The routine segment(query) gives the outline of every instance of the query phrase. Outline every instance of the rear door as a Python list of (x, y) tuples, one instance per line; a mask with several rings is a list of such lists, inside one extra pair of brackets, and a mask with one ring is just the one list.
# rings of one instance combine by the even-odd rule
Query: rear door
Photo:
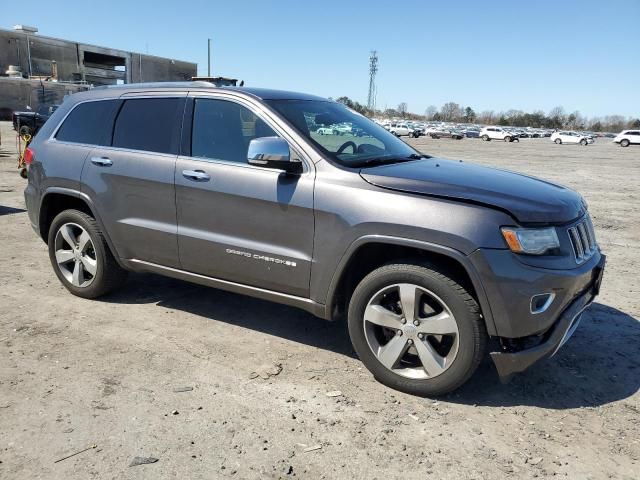
[(184, 154), (178, 158), (175, 177), (178, 221), (178, 234), (180, 261), (183, 269), (208, 276), (299, 296), (308, 296), (314, 232), (313, 191), (315, 171), (311, 162), (305, 162), (305, 172), (299, 175), (290, 175), (278, 170), (252, 166), (247, 163), (247, 151), (250, 140), (257, 137), (280, 136), (286, 138), (286, 131), (260, 112), (258, 107), (245, 100), (197, 95), (188, 102), (186, 118), (192, 123), (191, 133), (187, 127), (183, 139)]
[(174, 175), (186, 93), (176, 94), (158, 93), (139, 98), (124, 97), (117, 115), (110, 145), (94, 148), (86, 161), (82, 176), (83, 187), (95, 203), (118, 254), (124, 259), (135, 259), (178, 268), (177, 232)]

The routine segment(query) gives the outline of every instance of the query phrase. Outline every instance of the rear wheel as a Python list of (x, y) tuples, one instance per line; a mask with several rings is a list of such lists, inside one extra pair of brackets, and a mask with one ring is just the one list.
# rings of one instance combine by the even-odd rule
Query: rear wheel
[(451, 277), (435, 268), (410, 264), (393, 264), (379, 268), (365, 277), (355, 290), (350, 303), (348, 318), (349, 332), (354, 348), (365, 365), (377, 380), (390, 387), (408, 393), (424, 396), (445, 394), (459, 387), (473, 374), (483, 357), (487, 336), (477, 304), (467, 291)]
[(630, 145), (630, 141), (628, 139), (624, 139), (620, 142), (620, 146), (624, 147), (628, 147)]
[(562, 144), (562, 140), (558, 138), (554, 140), (555, 143), (559, 145)]
[(510, 142), (512, 141), (512, 137), (508, 136), (505, 136), (504, 139), (505, 142)]
[(96, 298), (109, 292), (121, 285), (126, 278), (127, 272), (121, 268), (113, 256), (95, 219), (83, 212), (75, 210), (65, 210), (55, 217), (49, 230), (48, 243), (50, 260), (57, 276), (63, 285), (73, 294), (85, 298)]
[(24, 125), (20, 127), (19, 132), (19, 133), (21, 136), (26, 135), (30, 135), (32, 134), (32, 130), (29, 126), (25, 125)]
[(483, 141), (488, 141), (490, 140), (488, 136), (489, 135), (484, 135), (481, 137)]
[(586, 139), (582, 139), (580, 142), (581, 145), (583, 146), (587, 146), (588, 142)]

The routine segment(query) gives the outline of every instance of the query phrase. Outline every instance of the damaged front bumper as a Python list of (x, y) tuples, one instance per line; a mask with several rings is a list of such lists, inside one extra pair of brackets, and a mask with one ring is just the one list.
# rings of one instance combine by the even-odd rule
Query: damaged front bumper
[(514, 374), (522, 372), (540, 360), (553, 356), (568, 340), (576, 330), (580, 322), (581, 316), (585, 309), (589, 307), (598, 294), (602, 280), (606, 259), (604, 254), (594, 271), (594, 280), (580, 295), (563, 310), (558, 319), (550, 329), (542, 335), (542, 341), (535, 346), (515, 351), (508, 350), (490, 353), (501, 379), (504, 383), (508, 382)]

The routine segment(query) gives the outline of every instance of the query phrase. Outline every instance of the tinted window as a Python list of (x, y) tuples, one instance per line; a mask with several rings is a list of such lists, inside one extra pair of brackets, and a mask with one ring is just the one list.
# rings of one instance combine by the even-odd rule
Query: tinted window
[(252, 139), (261, 137), (278, 136), (275, 132), (263, 121), (246, 108), (240, 105), (229, 101), (209, 99), (196, 99), (195, 103), (192, 133), (192, 144), (191, 148), (192, 156), (223, 160), (241, 163), (247, 163), (247, 153), (249, 144)]
[(76, 106), (66, 118), (56, 135), (56, 140), (71, 142), (96, 145), (110, 145), (114, 118), (120, 104), (121, 100), (104, 100), (91, 102), (82, 103)]
[(125, 101), (117, 117), (113, 137), (113, 146), (123, 148), (163, 153), (177, 154), (178, 139), (180, 131), (181, 117), (184, 99), (180, 98), (146, 98), (142, 99), (133, 99)]

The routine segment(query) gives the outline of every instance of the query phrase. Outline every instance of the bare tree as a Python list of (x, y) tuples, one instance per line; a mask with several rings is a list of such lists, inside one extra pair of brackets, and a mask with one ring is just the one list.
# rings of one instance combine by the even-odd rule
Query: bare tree
[(425, 119), (428, 120), (433, 120), (434, 115), (438, 112), (437, 107), (433, 105), (430, 105), (425, 111)]
[(441, 111), (441, 116), (444, 121), (453, 121), (459, 119), (462, 115), (462, 111), (461, 106), (454, 102), (447, 102), (442, 106)]
[(478, 121), (483, 124), (489, 124), (487, 125), (493, 124), (495, 117), (495, 112), (491, 110), (487, 110), (482, 112), (481, 113), (478, 117)]
[(402, 118), (405, 118), (408, 111), (408, 106), (406, 102), (402, 102), (398, 105), (397, 110), (398, 112)]
[(562, 128), (566, 122), (566, 115), (563, 106), (557, 106), (550, 110), (548, 117), (552, 120), (554, 128)]

